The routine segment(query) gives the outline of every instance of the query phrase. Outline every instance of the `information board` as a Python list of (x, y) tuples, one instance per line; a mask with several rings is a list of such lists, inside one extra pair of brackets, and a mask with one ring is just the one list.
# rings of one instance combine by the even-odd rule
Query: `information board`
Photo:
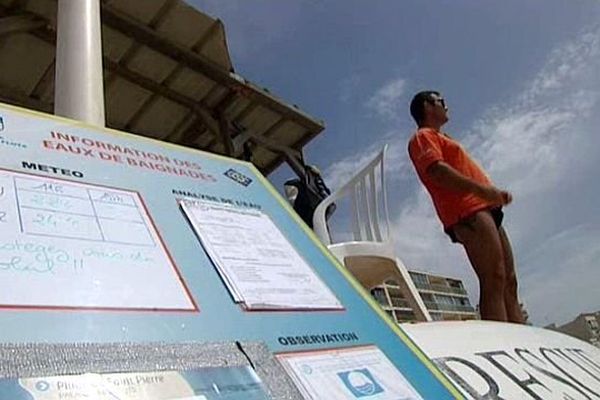
[(194, 311), (196, 307), (167, 252), (138, 194), (133, 192), (51, 178), (0, 170), (0, 267), (3, 277), (0, 281), (0, 305), (9, 307), (125, 309), (137, 309)]
[[(275, 355), (368, 346), (378, 349), (423, 399), (462, 398), (459, 392), (390, 319), (339, 263), (331, 255), (270, 184), (251, 164), (170, 144), (4, 105), (0, 107), (0, 321), (0, 342), (11, 343), (217, 342), (263, 341)], [(192, 200), (224, 205), (239, 210), (255, 211), (268, 218), (328, 291), (339, 307), (266, 310), (249, 310), (236, 302), (209, 254), (179, 204)]]

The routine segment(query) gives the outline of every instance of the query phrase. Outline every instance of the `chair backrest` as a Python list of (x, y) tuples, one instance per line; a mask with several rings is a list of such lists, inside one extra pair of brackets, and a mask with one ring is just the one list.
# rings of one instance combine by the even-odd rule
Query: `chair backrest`
[(315, 233), (324, 244), (328, 245), (332, 244), (327, 224), (325, 213), (329, 205), (347, 196), (350, 196), (351, 212), (350, 216), (354, 241), (379, 242), (387, 242), (391, 241), (389, 217), (387, 203), (384, 164), (387, 147), (387, 143), (378, 154), (366, 165), (361, 169), (345, 184), (335, 191), (319, 204), (314, 214), (313, 221)]

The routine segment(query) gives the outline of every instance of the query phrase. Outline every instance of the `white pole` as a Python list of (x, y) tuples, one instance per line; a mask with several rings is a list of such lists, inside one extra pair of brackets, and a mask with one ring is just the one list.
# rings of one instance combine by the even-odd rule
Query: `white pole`
[(55, 80), (55, 114), (82, 121), (94, 125), (105, 126), (101, 31), (100, 10), (100, 0), (58, 0), (57, 31), (56, 71)]

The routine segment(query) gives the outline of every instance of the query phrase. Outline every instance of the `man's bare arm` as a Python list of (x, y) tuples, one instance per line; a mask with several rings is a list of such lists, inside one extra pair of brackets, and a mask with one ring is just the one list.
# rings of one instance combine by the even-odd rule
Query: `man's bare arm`
[(472, 193), (483, 199), (501, 204), (509, 204), (512, 200), (512, 195), (508, 192), (497, 188), (491, 185), (483, 185), (465, 176), (443, 161), (439, 161), (429, 166), (426, 172), (430, 178), (438, 185), (447, 189), (462, 192)]

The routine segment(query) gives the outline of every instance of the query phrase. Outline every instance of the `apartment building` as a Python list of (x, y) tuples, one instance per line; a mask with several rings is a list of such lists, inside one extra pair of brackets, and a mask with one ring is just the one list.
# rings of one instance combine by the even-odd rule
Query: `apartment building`
[(556, 326), (555, 323), (545, 328), (564, 333), (588, 342), (600, 348), (600, 311), (593, 313), (583, 313), (578, 316), (572, 321), (560, 326)]
[[(433, 320), (463, 320), (478, 319), (479, 317), (475, 309), (470, 303), (467, 293), (461, 280), (417, 271), (408, 271)], [(415, 317), (414, 313), (395, 282), (389, 281), (384, 284), (373, 289), (371, 293), (387, 313), (398, 323), (414, 321)]]

